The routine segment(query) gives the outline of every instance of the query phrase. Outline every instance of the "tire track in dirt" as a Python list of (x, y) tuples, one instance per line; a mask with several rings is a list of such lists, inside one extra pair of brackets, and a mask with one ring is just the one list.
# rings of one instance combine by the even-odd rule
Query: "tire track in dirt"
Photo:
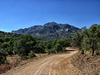
[(81, 72), (72, 65), (71, 62), (72, 56), (78, 52), (78, 50), (68, 48), (68, 50), (75, 50), (73, 51), (72, 51), (68, 54), (57, 54), (45, 57), (46, 58), (42, 58), (38, 60), (37, 60), (25, 65), (11, 70), (4, 74), (0, 74), (3, 75), (81, 75)]

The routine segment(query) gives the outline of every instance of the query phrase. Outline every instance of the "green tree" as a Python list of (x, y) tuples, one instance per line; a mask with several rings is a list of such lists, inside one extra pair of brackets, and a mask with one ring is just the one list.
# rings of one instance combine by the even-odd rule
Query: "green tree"
[(84, 32), (81, 30), (77, 31), (74, 35), (75, 36), (72, 36), (71, 46), (73, 47), (77, 47), (81, 49), (82, 47), (81, 46), (82, 40), (84, 36)]
[(45, 51), (45, 45), (44, 47), (43, 43), (37, 43), (34, 48), (34, 52), (37, 53), (44, 53)]
[(56, 53), (64, 51), (63, 50), (63, 49), (61, 45), (60, 44), (56, 44), (54, 47), (54, 49)]
[(97, 45), (98, 39), (96, 31), (97, 31), (97, 26), (96, 25), (92, 25), (88, 31), (88, 35), (87, 33), (85, 37), (87, 37), (88, 38), (87, 43), (88, 46), (89, 44), (89, 48), (92, 49), (92, 55), (94, 55), (94, 51), (97, 49)]
[(48, 43), (46, 46), (46, 49), (51, 49), (52, 47), (52, 43)]
[(59, 44), (63, 47), (67, 47), (70, 46), (70, 41), (69, 43), (70, 39), (66, 38), (68, 39), (61, 39), (57, 40), (57, 44)]
[(22, 57), (24, 56), (28, 56), (28, 54), (30, 51), (34, 51), (34, 48), (36, 44), (36, 40), (30, 35), (23, 35), (19, 37), (19, 40), (14, 43), (15, 48), (14, 46), (16, 52)]
[(100, 25), (92, 25), (89, 29), (85, 28), (85, 27), (81, 30), (76, 33), (75, 34), (72, 38), (72, 45), (79, 48), (83, 51), (84, 50), (91, 50), (92, 54), (93, 56), (95, 52), (98, 48), (100, 48), (99, 46), (100, 42), (99, 44), (100, 40), (99, 37), (100, 39), (100, 32), (99, 28), (100, 30)]

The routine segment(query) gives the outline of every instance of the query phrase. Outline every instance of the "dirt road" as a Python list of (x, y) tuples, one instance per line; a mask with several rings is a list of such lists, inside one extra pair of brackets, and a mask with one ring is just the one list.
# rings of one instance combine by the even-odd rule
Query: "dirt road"
[[(25, 65), (11, 70), (4, 74), (1, 75), (81, 75), (80, 71), (74, 67), (71, 63), (71, 59), (73, 55), (77, 53), (78, 51), (73, 49), (70, 53), (66, 54), (57, 54), (45, 57), (46, 58), (42, 58), (37, 60)], [(69, 50), (71, 50), (70, 48)]]

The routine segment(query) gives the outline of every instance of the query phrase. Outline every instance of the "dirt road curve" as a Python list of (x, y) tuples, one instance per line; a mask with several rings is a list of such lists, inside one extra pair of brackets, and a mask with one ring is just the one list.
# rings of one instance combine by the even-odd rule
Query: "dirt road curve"
[[(57, 54), (45, 57), (46, 58), (42, 58), (38, 60), (37, 60), (25, 65), (11, 70), (4, 74), (1, 75), (81, 75), (80, 71), (74, 67), (71, 63), (71, 60), (72, 56), (78, 52), (77, 50), (74, 51), (69, 52), (71, 53), (65, 54)], [(70, 48), (69, 50), (71, 50)]]

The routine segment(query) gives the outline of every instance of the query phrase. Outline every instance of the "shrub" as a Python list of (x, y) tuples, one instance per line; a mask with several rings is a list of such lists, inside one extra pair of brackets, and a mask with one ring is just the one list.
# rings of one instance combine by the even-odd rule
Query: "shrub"
[(29, 52), (27, 57), (30, 59), (36, 56), (35, 55), (35, 54), (32, 50), (30, 53)]
[(58, 53), (53, 49), (49, 49), (48, 51), (47, 49), (48, 54), (54, 53)]
[(4, 57), (0, 57), (0, 64), (4, 64), (6, 60), (6, 58)]
[(62, 52), (63, 50), (62, 46), (60, 44), (56, 44), (54, 47), (54, 49), (58, 54), (58, 52)]

